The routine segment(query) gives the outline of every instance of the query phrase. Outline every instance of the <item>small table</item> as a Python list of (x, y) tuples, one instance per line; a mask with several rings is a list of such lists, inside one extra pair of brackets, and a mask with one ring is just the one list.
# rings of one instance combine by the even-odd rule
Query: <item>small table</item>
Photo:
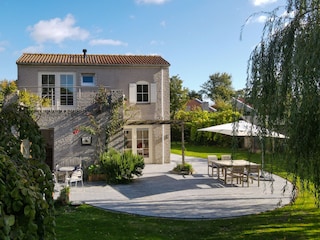
[(66, 166), (64, 167), (60, 167), (58, 171), (61, 172), (65, 172), (65, 183), (67, 183), (67, 179), (69, 178), (70, 174), (70, 173), (74, 171), (75, 167), (70, 166)]
[(247, 167), (252, 166), (260, 166), (260, 164), (255, 164), (257, 163), (250, 162), (246, 160), (212, 160), (212, 162), (217, 168), (218, 175), (218, 179), (220, 179), (220, 168), (224, 169), (224, 181), (226, 184), (227, 177), (227, 173), (226, 175), (227, 168), (229, 168), (235, 166)]

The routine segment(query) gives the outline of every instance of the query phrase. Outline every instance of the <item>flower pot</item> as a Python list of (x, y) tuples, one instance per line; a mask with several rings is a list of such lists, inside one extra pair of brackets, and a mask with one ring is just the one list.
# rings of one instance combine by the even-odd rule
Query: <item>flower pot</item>
[(92, 182), (93, 181), (106, 181), (106, 174), (92, 174), (88, 176), (88, 181)]

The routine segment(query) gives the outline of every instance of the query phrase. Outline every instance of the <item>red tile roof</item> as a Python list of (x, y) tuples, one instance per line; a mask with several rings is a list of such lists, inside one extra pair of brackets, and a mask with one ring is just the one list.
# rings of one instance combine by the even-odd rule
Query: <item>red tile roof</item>
[(152, 55), (104, 55), (90, 54), (86, 54), (85, 58), (83, 54), (61, 54), (25, 53), (15, 62), (19, 65), (26, 64), (33, 64), (40, 65), (44, 64), (48, 65), (153, 65), (170, 66), (169, 62), (168, 62), (160, 56)]

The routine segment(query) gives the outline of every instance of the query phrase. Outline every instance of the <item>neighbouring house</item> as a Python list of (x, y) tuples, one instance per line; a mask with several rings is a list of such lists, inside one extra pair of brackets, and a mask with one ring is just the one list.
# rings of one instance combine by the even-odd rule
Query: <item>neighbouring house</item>
[[(42, 97), (49, 99), (51, 103), (49, 107), (42, 107), (36, 110), (37, 121), (47, 144), (47, 163), (52, 168), (58, 164), (61, 166), (82, 164), (93, 160), (97, 142), (97, 136), (81, 131), (79, 127), (90, 124), (88, 116), (92, 112), (93, 100), (100, 88), (110, 91), (113, 98), (122, 97), (126, 105), (130, 107), (130, 111), (124, 111), (124, 117), (128, 118), (124, 126), (120, 130), (121, 134), (113, 138), (114, 146), (121, 151), (129, 150), (144, 157), (145, 163), (170, 163), (170, 95), (169, 70), (170, 64), (160, 56), (148, 55), (116, 55), (90, 54), (84, 49), (82, 54), (54, 54), (28, 53), (22, 54), (17, 61), (18, 77), (17, 84), (20, 91), (27, 90), (37, 94)], [(98, 120), (102, 126), (107, 124), (108, 113), (103, 113)]]
[(209, 102), (198, 100), (200, 99), (194, 98), (196, 99), (191, 99), (187, 102), (186, 107), (186, 111), (193, 111), (199, 109), (204, 110), (202, 111), (215, 112), (218, 111), (214, 108), (210, 106), (209, 107)]

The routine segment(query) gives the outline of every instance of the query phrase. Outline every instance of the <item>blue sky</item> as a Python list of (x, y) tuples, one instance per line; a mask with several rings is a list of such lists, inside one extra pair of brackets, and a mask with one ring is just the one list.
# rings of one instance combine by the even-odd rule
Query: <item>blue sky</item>
[[(196, 91), (200, 90), (202, 84), (208, 80), (210, 75), (218, 72), (231, 74), (234, 90), (243, 89), (246, 83), (246, 67), (251, 51), (260, 39), (265, 19), (264, 11), (270, 11), (279, 6), (283, 6), (286, 0), (89, 0), (57, 0), (53, 1), (33, 0), (29, 1), (13, 0), (0, 0), (1, 13), (0, 18), (0, 79), (17, 80), (17, 72), (16, 61), (23, 52), (44, 53), (82, 53), (82, 49), (87, 49), (87, 54), (129, 54), (148, 55), (153, 54), (160, 55), (170, 62), (170, 77), (177, 75), (183, 80), (183, 86)], [(246, 23), (245, 27), (240, 40), (242, 26)], [(260, 13), (251, 18), (247, 21), (251, 14)], [(279, 13), (284, 12), (284, 8), (280, 8)]]

